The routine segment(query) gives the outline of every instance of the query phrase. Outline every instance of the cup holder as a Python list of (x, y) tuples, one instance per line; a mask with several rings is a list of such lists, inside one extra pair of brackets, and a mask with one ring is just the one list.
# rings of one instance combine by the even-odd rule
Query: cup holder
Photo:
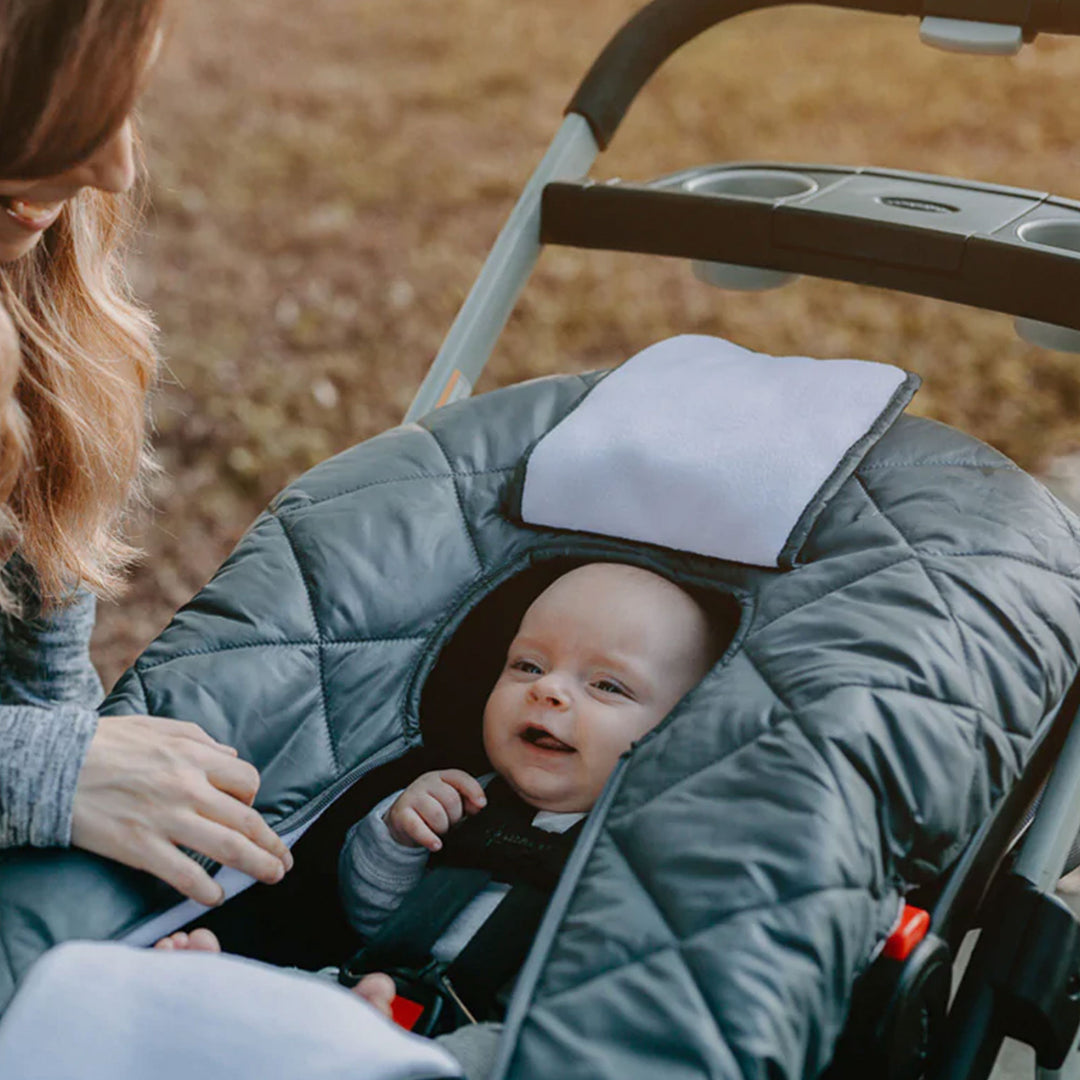
[(1018, 236), (1025, 242), (1053, 248), (1080, 255), (1080, 223), (1074, 220), (1048, 219), (1031, 222), (1021, 225), (1017, 231)]
[(725, 195), (770, 202), (812, 193), (818, 189), (818, 183), (810, 177), (803, 174), (773, 169), (732, 169), (693, 178), (684, 183), (685, 190), (698, 194)]
[(793, 273), (727, 263), (696, 260), (691, 263), (693, 276), (702, 282), (719, 288), (736, 291), (764, 291), (780, 287), (797, 279), (800, 275)]
[[(692, 178), (683, 184), (684, 190), (696, 194), (732, 196), (760, 202), (775, 202), (813, 193), (819, 188), (817, 182), (804, 174), (775, 169), (731, 169)], [(798, 274), (718, 262), (693, 261), (692, 266), (694, 276), (702, 282), (725, 289), (740, 291), (762, 291), (779, 287), (797, 279)]]
[[(1080, 221), (1053, 218), (1023, 223), (1017, 230), (1018, 237), (1025, 242), (1080, 256)], [(1017, 317), (1015, 321), (1016, 333), (1027, 343), (1052, 350), (1076, 354), (1080, 354), (1080, 331), (1027, 318)]]
[(1073, 354), (1080, 354), (1080, 331), (1070, 328), (1021, 317), (1017, 317), (1014, 321), (1015, 331), (1022, 340), (1029, 344), (1046, 349)]

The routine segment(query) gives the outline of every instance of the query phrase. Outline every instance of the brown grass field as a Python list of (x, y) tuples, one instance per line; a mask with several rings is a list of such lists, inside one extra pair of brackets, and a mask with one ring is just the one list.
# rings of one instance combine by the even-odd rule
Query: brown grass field
[[(210, 575), (269, 498), (290, 479), (321, 459), (398, 422), (507, 213), (559, 124), (563, 108), (596, 53), (638, 4), (629, 0), (528, 3), (487, 0), (264, 0), (185, 0), (142, 110), (153, 205), (134, 268), (136, 287), (158, 316), (168, 369), (155, 403), (157, 443), (165, 472), (137, 529), (148, 555), (121, 605), (103, 606), (94, 653), (108, 685)], [(771, 160), (876, 165), (961, 176), (1080, 196), (1080, 115), (1071, 107), (1080, 73), (1080, 42), (1044, 37), (1013, 59), (960, 58), (920, 46), (915, 21), (819, 9), (783, 8), (742, 17), (696, 40), (663, 67), (640, 97), (593, 175), (641, 179), (712, 161)], [(611, 365), (662, 336), (686, 331), (721, 334), (757, 350), (890, 360), (926, 379), (914, 408), (981, 436), (1033, 470), (1080, 445), (1079, 360), (1023, 346), (1007, 317), (897, 294), (808, 279), (766, 295), (722, 293), (700, 284), (676, 260), (553, 250), (546, 252), (501, 341), (480, 390), (541, 374)]]

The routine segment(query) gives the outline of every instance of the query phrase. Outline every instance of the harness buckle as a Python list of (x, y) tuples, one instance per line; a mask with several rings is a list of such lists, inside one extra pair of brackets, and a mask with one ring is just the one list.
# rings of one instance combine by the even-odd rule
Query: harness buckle
[(364, 963), (364, 949), (339, 969), (338, 983), (352, 989), (365, 975), (375, 971), (382, 971), (393, 979), (397, 993), (391, 1004), (392, 1019), (405, 1029), (422, 1036), (430, 1037), (451, 1031), (465, 1023), (477, 1023), (476, 1018), (461, 999), (445, 975), (443, 966), (433, 959), (421, 969), (397, 966), (370, 967)]

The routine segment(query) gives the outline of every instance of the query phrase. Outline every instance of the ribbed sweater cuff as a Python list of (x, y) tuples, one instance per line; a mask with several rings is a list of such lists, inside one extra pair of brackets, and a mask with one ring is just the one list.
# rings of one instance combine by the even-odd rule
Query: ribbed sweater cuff
[(28, 845), (38, 847), (66, 846), (70, 845), (74, 798), (78, 777), (97, 726), (97, 712), (77, 705), (58, 705), (51, 708), (24, 706), (0, 706), (0, 848)]

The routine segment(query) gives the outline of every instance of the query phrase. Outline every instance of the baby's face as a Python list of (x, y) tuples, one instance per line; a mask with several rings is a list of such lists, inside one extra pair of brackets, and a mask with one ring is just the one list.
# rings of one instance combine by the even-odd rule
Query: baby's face
[(620, 756), (639, 738), (653, 728), (704, 674), (709, 663), (707, 626), (704, 614), (686, 594), (665, 579), (637, 568), (615, 564), (590, 564), (561, 577), (529, 607), (508, 652), (506, 665), (486, 703), (483, 728), (485, 749), (493, 767), (526, 802), (540, 809), (565, 812), (590, 810)]

